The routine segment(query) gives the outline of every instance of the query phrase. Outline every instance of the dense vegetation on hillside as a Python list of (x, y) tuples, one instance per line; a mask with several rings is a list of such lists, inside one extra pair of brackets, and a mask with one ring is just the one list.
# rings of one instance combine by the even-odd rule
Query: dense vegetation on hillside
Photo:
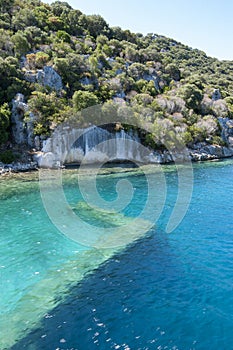
[[(104, 104), (104, 109), (123, 115), (130, 105), (134, 111), (135, 116), (139, 115), (154, 126), (154, 135), (164, 130), (176, 129), (182, 136), (186, 144), (203, 141), (216, 144), (222, 144), (217, 117), (233, 117), (233, 61), (222, 61), (209, 57), (203, 52), (189, 47), (161, 35), (151, 34), (144, 36), (117, 27), (111, 28), (100, 15), (87, 15), (71, 8), (68, 3), (56, 1), (51, 5), (45, 4), (38, 0), (0, 0), (0, 143), (5, 143), (10, 136), (10, 113), (12, 100), (18, 92), (24, 94), (30, 110), (35, 114), (34, 128), (35, 135), (48, 135), (54, 126), (67, 119), (81, 109), (99, 103)], [(62, 89), (56, 89), (36, 81), (30, 80), (30, 75), (35, 74), (46, 66), (52, 66), (62, 79)], [(156, 139), (148, 138), (147, 142), (156, 148)], [(25, 121), (29, 116), (25, 115)]]

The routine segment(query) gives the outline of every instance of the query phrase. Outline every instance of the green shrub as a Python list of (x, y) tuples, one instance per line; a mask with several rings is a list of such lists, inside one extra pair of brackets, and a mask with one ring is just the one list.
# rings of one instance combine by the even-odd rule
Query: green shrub
[(16, 156), (14, 154), (11, 150), (7, 150), (0, 153), (0, 161), (6, 164), (9, 164), (16, 160)]
[(61, 30), (58, 30), (56, 35), (58, 36), (56, 37), (62, 41), (69, 43), (70, 43), (71, 39), (70, 35), (65, 31)]
[(219, 136), (215, 135), (216, 136), (213, 136), (211, 140), (211, 144), (216, 145), (223, 146), (227, 146), (225, 141)]
[(8, 128), (10, 124), (10, 117), (11, 113), (9, 107), (7, 103), (6, 103), (1, 106), (0, 107), (0, 144), (1, 144), (5, 143), (8, 139)]
[(75, 91), (74, 95), (73, 96), (73, 104), (76, 111), (79, 111), (84, 109), (98, 104), (98, 99), (92, 92), (86, 91)]

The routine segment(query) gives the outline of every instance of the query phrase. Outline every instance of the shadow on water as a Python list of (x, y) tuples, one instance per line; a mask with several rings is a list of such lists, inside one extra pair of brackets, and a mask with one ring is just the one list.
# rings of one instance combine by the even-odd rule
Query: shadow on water
[[(65, 300), (45, 316), (38, 329), (34, 330), (10, 349), (12, 350), (27, 349), (31, 350), (40, 349), (46, 350), (65, 349), (93, 349), (97, 348), (104, 349), (118, 348), (125, 349), (138, 349), (147, 345), (147, 349), (154, 349), (154, 340), (155, 334), (151, 334), (152, 330), (156, 333), (160, 325), (158, 309), (164, 305), (169, 293), (168, 286), (173, 284), (183, 272), (176, 260), (175, 252), (170, 248), (167, 235), (157, 232), (152, 232), (147, 237), (130, 246), (126, 250), (107, 261), (81, 282), (70, 290)], [(153, 304), (157, 298), (157, 307)], [(154, 313), (155, 319), (150, 319)]]

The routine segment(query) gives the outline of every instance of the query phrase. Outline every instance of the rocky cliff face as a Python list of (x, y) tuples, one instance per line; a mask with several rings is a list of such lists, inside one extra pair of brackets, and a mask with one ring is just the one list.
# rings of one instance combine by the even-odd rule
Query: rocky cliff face
[(221, 127), (221, 137), (224, 142), (225, 142), (225, 146), (213, 145), (208, 145), (205, 143), (199, 143), (195, 145), (194, 145), (192, 150), (190, 150), (190, 154), (193, 161), (211, 160), (224, 158), (231, 157), (233, 156), (233, 121), (228, 118), (218, 118), (219, 123)]
[(191, 159), (194, 161), (202, 161), (218, 159), (232, 157), (233, 155), (233, 147), (220, 146), (216, 145), (212, 145), (200, 144), (202, 145), (197, 145), (196, 144), (195, 149), (190, 150)]
[(232, 120), (228, 118), (218, 118), (219, 122), (221, 126), (222, 130), (221, 136), (224, 142), (231, 147), (233, 147), (233, 120)]
[(56, 129), (52, 136), (43, 143), (42, 152), (36, 155), (35, 158), (38, 162), (39, 166), (44, 167), (54, 166), (53, 167), (62, 165), (66, 163), (80, 163), (89, 164), (120, 160), (130, 160), (138, 162), (149, 162), (150, 151), (145, 152), (141, 145), (137, 134), (133, 132), (127, 133), (123, 130), (114, 133), (98, 127), (92, 126), (86, 129), (80, 129), (67, 126), (61, 126)]
[(233, 156), (233, 146), (230, 142), (233, 129), (231, 120), (224, 120), (222, 126), (222, 132), (228, 141), (227, 146), (209, 145), (205, 143), (201, 143), (194, 145), (192, 149), (179, 153), (172, 154), (167, 151), (153, 151), (141, 145), (141, 141), (136, 132), (126, 132), (123, 130), (116, 132), (110, 132), (104, 129), (94, 126), (84, 129), (80, 129), (67, 126), (61, 126), (57, 128), (51, 137), (44, 141), (42, 149), (35, 157), (40, 167), (58, 167), (67, 163), (81, 163), (88, 164), (126, 160), (142, 163), (169, 163), (177, 160), (181, 161), (185, 161), (189, 159), (196, 161), (211, 160)]
[(168, 151), (154, 151), (142, 145), (139, 137), (136, 131), (132, 131), (126, 132), (122, 129), (115, 132), (110, 132), (100, 127), (92, 126), (86, 129), (80, 129), (67, 126), (59, 126), (50, 138), (44, 141), (42, 151), (37, 153), (34, 158), (38, 163), (40, 167), (58, 167), (68, 163), (78, 163), (87, 164), (102, 163), (116, 161), (132, 161), (138, 163), (156, 164), (169, 163), (177, 160), (184, 161), (191, 159), (189, 153), (186, 149), (182, 152), (170, 154)]
[(33, 126), (34, 116), (33, 114), (29, 112), (28, 118), (25, 118), (25, 113), (28, 112), (28, 106), (25, 102), (25, 100), (24, 95), (18, 93), (15, 98), (12, 102), (12, 119), (11, 117), (12, 125), (12, 131), (14, 139), (15, 142), (19, 145), (27, 145), (31, 147), (34, 146), (34, 141)]
[[(19, 145), (27, 145), (30, 147), (35, 147), (38, 151), (40, 148), (40, 141), (39, 137), (34, 137), (33, 124), (35, 117), (29, 110), (28, 106), (26, 102), (23, 94), (19, 93), (15, 97), (12, 102), (12, 115), (11, 119), (12, 125), (12, 130), (14, 141)], [(37, 72), (31, 71), (27, 71), (25, 74), (25, 79), (30, 82), (40, 84), (40, 85), (49, 87), (53, 90), (58, 91), (62, 90), (63, 86), (61, 76), (50, 66), (46, 66), (41, 70), (37, 70)], [(27, 112), (27, 117), (24, 116)]]
[(36, 71), (38, 72), (30, 71), (31, 70), (26, 71), (25, 75), (25, 79), (30, 82), (33, 83), (37, 83), (41, 85), (46, 87), (46, 86), (51, 88), (53, 90), (58, 91), (62, 90), (63, 87), (62, 80), (59, 74), (50, 66), (46, 66), (42, 69)]
[[(141, 145), (141, 141), (136, 132), (126, 132), (122, 129), (117, 132), (110, 132), (102, 128), (92, 126), (86, 129), (80, 129), (67, 125), (61, 125), (56, 128), (51, 137), (44, 141), (39, 136), (35, 136), (33, 132), (34, 115), (29, 111), (23, 95), (19, 93), (12, 102), (12, 131), (15, 143), (19, 145), (25, 145), (38, 151), (34, 158), (40, 167), (58, 167), (66, 163), (101, 163), (101, 162), (126, 160), (135, 161), (141, 163), (168, 163), (178, 159), (182, 160), (191, 159), (194, 161), (209, 160), (233, 156), (233, 121), (228, 118), (217, 118), (222, 129), (221, 136), (226, 146), (209, 145), (205, 143), (194, 144), (187, 154), (171, 154), (167, 151), (153, 151)], [(43, 85), (51, 86), (54, 89), (62, 89), (61, 79), (51, 67), (45, 67), (42, 71), (37, 73), (36, 79)], [(219, 97), (215, 92), (215, 100)]]
[(15, 141), (18, 145), (26, 145), (39, 151), (34, 157), (40, 167), (58, 167), (66, 163), (97, 163), (120, 160), (129, 160), (141, 163), (168, 163), (173, 161), (177, 158), (185, 160), (190, 157), (194, 161), (209, 160), (233, 156), (233, 120), (226, 118), (218, 118), (222, 129), (222, 138), (226, 144), (226, 146), (207, 145), (206, 143), (200, 143), (193, 146), (188, 155), (175, 154), (171, 155), (168, 151), (153, 151), (143, 147), (137, 133), (133, 132), (127, 133), (123, 130), (113, 133), (101, 128), (94, 126), (84, 129), (73, 128), (72, 126), (59, 126), (54, 132), (51, 137), (44, 141), (33, 134), (33, 126), (34, 116), (29, 112), (27, 119), (24, 114), (28, 111), (28, 107), (22, 94), (17, 94), (13, 101), (12, 116), (12, 120), (13, 126), (12, 130)]

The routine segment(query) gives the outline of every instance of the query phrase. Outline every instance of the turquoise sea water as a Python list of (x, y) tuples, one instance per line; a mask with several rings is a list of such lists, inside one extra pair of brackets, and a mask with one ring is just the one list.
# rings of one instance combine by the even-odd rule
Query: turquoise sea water
[[(147, 234), (121, 249), (98, 250), (84, 247), (62, 235), (53, 225), (47, 216), (41, 201), (37, 182), (26, 175), (20, 179), (1, 180), (0, 186), (1, 194), (0, 220), (1, 243), (0, 251), (1, 285), (0, 326), (1, 332), (0, 349), (42, 349), (46, 350), (59, 349), (161, 349), (233, 349), (233, 343), (233, 189), (233, 160), (228, 160), (223, 162), (194, 164), (194, 189), (191, 203), (185, 218), (172, 234), (164, 233), (177, 193), (177, 178), (175, 168), (171, 166), (164, 167), (168, 191), (164, 210), (158, 222)], [(134, 190), (133, 200), (121, 213), (127, 217), (134, 217), (139, 214), (146, 200), (146, 181), (144, 176), (139, 174), (124, 175), (132, 182)], [(116, 184), (119, 179), (117, 175), (99, 176), (98, 183), (99, 191), (106, 200), (116, 199)], [(75, 178), (69, 179), (63, 184), (67, 200), (73, 205), (82, 199)], [(106, 218), (87, 216), (85, 210), (81, 214), (101, 227)], [(156, 173), (152, 176), (156, 180)]]

